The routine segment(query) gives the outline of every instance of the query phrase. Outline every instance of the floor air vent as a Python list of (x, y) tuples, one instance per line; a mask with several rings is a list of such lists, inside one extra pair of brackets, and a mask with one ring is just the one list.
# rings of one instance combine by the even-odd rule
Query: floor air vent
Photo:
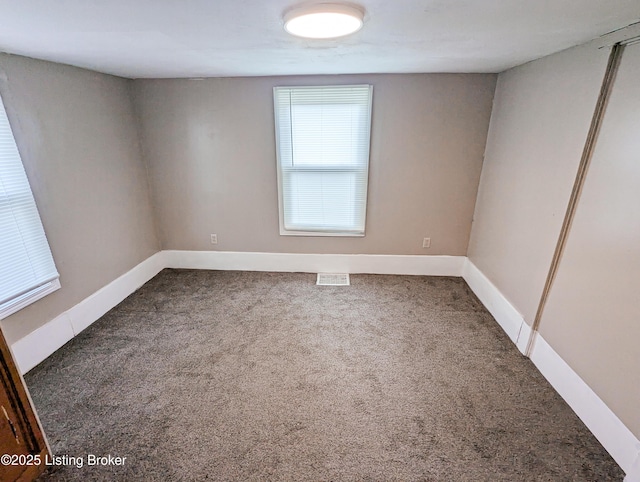
[(317, 278), (317, 285), (328, 286), (346, 286), (350, 285), (349, 274), (318, 273)]

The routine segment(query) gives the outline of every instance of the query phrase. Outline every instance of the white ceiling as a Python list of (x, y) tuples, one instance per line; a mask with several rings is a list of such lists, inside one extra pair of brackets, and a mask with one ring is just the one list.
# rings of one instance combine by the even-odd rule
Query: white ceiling
[(282, 13), (290, 7), (308, 1), (285, 0), (0, 0), (0, 50), (7, 52), (64, 63), (131, 78), (153, 78), (358, 73), (449, 72), (497, 72), (586, 41), (640, 20), (640, 0), (361, 0), (356, 2), (366, 9), (365, 26), (360, 32), (341, 40), (304, 40), (289, 36), (282, 28)]

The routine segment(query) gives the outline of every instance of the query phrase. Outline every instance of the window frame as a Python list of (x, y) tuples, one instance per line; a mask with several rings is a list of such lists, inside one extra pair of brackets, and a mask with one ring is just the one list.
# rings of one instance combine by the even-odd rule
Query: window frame
[[(3, 97), (0, 95), (0, 107), (3, 111), (7, 121), (8, 133), (15, 147), (15, 152), (22, 169), (28, 190), (30, 199), (33, 203), (38, 220), (42, 230), (55, 271), (55, 276), (41, 279), (30, 287), (16, 295), (4, 302), (0, 304), (0, 320), (4, 319), (61, 288), (60, 276), (57, 270), (49, 242), (46, 235), (38, 207), (31, 187), (31, 183), (27, 175), (19, 148), (16, 140)], [(9, 208), (14, 204), (10, 200), (15, 198), (10, 195), (7, 199)]]
[[(372, 124), (373, 84), (343, 84), (341, 85), (323, 85), (291, 86), (287, 85), (275, 86), (273, 90), (275, 133), (278, 200), (279, 234), (283, 236), (326, 237), (365, 237), (366, 225), (366, 219), (368, 208), (369, 173), (371, 136)], [(309, 230), (294, 230), (286, 229), (284, 215), (284, 177), (281, 159), (280, 138), (280, 119), (278, 113), (277, 91), (281, 89), (301, 89), (336, 88), (354, 88), (357, 87), (366, 87), (370, 90), (367, 109), (367, 116), (368, 120), (366, 134), (368, 138), (366, 145), (366, 165), (364, 169), (334, 166), (325, 168), (319, 166), (301, 167), (284, 169), (294, 172), (352, 172), (357, 173), (364, 172), (364, 178), (366, 179), (364, 196), (363, 228), (362, 232), (353, 230), (337, 230), (331, 231)]]
[(58, 278), (38, 286), (15, 298), (0, 305), (0, 320), (1, 320), (19, 311), (33, 303), (56, 291), (61, 288), (60, 280)]

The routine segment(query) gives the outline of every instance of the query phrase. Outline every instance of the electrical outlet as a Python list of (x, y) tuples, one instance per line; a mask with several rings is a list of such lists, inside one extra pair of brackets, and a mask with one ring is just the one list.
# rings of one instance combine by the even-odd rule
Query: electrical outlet
[(217, 244), (218, 242), (217, 238), (217, 234), (211, 234), (211, 244)]
[(431, 243), (431, 239), (426, 237), (424, 238), (423, 239), (423, 248), (430, 248)]

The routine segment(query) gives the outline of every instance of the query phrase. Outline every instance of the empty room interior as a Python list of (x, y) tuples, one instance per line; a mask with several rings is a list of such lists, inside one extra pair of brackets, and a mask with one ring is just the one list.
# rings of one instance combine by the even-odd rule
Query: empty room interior
[(637, 0), (543, 2), (458, 0), (325, 2), (216, 0), (109, 2), (71, 0), (55, 4), (26, 0), (4, 4), (0, 39), (0, 303), (2, 396), (0, 481), (37, 480), (615, 481), (640, 482), (640, 6)]

